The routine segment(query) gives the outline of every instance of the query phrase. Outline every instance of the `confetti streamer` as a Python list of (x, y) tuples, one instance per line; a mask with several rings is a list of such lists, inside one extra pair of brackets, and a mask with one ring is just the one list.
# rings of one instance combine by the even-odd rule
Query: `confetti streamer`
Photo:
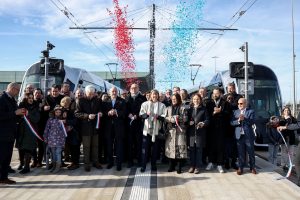
[(122, 9), (119, 5), (119, 4), (118, 0), (113, 0), (114, 8), (113, 12), (108, 10), (109, 14), (113, 17), (113, 23), (115, 24), (114, 35), (114, 43), (116, 51), (116, 56), (118, 57), (122, 70), (122, 74), (127, 86), (127, 90), (129, 88), (131, 84), (137, 81), (135, 70), (135, 59), (133, 55), (134, 49), (135, 51), (132, 33), (132, 25), (127, 22), (127, 13), (126, 8), (129, 6), (127, 6)]
[(166, 70), (165, 79), (168, 82), (175, 82), (187, 76), (188, 71), (191, 58), (194, 49), (197, 42), (197, 35), (198, 31), (191, 29), (179, 29), (182, 28), (195, 28), (199, 27), (199, 22), (202, 18), (202, 9), (204, 5), (204, 0), (192, 0), (188, 1), (180, 0), (179, 4), (176, 9), (176, 20), (172, 23), (171, 28), (173, 29), (173, 33), (171, 37), (171, 41), (166, 45), (163, 48), (164, 53), (166, 61)]

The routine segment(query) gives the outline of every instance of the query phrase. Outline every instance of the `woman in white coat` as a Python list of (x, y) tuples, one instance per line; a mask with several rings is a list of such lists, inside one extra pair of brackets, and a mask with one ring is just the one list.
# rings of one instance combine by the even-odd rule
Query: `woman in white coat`
[(141, 106), (141, 109), (139, 114), (144, 120), (143, 134), (142, 155), (142, 163), (141, 172), (145, 172), (147, 160), (149, 152), (150, 148), (151, 150), (151, 169), (153, 170), (157, 170), (156, 164), (157, 156), (159, 148), (158, 146), (159, 144), (157, 139), (158, 133), (161, 127), (163, 118), (164, 118), (165, 108), (166, 108), (164, 104), (160, 102), (159, 101), (159, 92), (155, 89), (151, 91), (149, 101), (144, 102)]

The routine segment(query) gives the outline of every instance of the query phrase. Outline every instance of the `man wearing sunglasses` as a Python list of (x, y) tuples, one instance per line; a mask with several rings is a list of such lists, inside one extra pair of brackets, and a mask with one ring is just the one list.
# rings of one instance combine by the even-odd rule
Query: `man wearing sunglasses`
[(252, 127), (253, 123), (254, 125), (254, 120), (255, 116), (254, 111), (248, 108), (247, 107), (247, 100), (244, 98), (240, 98), (238, 101), (238, 109), (234, 111), (233, 116), (231, 121), (231, 125), (235, 127), (235, 134), (237, 142), (238, 152), (238, 156), (239, 160), (237, 173), (238, 175), (242, 175), (246, 160), (246, 150), (249, 156), (249, 160), (250, 170), (252, 174), (257, 174), (255, 167), (254, 143), (255, 137)]

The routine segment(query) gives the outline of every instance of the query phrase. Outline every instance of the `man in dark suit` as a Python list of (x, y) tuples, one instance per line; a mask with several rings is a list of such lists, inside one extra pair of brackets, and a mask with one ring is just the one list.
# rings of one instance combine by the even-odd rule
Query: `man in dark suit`
[(8, 175), (9, 165), (10, 164), (12, 155), (14, 142), (16, 137), (16, 127), (18, 116), (23, 116), (26, 112), (26, 108), (17, 109), (17, 103), (14, 98), (18, 95), (20, 89), (20, 85), (17, 83), (11, 83), (7, 86), (7, 90), (1, 95), (0, 100), (0, 184), (12, 184), (16, 183), (15, 181), (8, 179)]
[(255, 116), (254, 111), (248, 108), (247, 107), (247, 100), (244, 98), (240, 98), (238, 101), (238, 109), (234, 111), (233, 116), (231, 121), (231, 125), (235, 127), (235, 136), (237, 140), (239, 163), (237, 174), (240, 175), (243, 173), (243, 169), (245, 165), (246, 157), (246, 150), (249, 156), (249, 161), (251, 173), (256, 174), (255, 164), (254, 145), (255, 136), (252, 127), (253, 123), (254, 125), (254, 120)]
[(123, 168), (121, 167), (123, 156), (123, 143), (125, 138), (124, 137), (124, 130), (125, 126), (124, 124), (126, 112), (126, 104), (125, 100), (118, 96), (118, 91), (116, 87), (114, 87), (110, 89), (110, 95), (111, 99), (107, 102), (103, 102), (104, 108), (104, 114), (106, 117), (106, 123), (107, 121), (105, 128), (107, 150), (108, 158), (108, 162), (107, 169), (108, 169), (112, 168), (114, 164), (113, 159), (113, 147), (115, 147), (116, 151), (117, 172), (118, 171), (119, 171)]
[(133, 163), (133, 159), (136, 157), (138, 161), (138, 164), (141, 164), (142, 158), (141, 160), (142, 146), (142, 136), (143, 122), (139, 115), (141, 104), (146, 101), (146, 97), (141, 94), (139, 90), (139, 86), (136, 84), (132, 84), (130, 88), (130, 94), (127, 99), (127, 109), (129, 121), (129, 125), (128, 144), (128, 168), (132, 167)]

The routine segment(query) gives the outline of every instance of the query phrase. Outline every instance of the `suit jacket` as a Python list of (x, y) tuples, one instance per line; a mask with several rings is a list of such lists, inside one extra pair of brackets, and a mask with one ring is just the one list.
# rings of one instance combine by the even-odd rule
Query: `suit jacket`
[(246, 108), (244, 115), (245, 117), (243, 121), (239, 122), (238, 123), (238, 119), (241, 113), (241, 110), (238, 109), (234, 111), (231, 122), (232, 127), (233, 126), (235, 126), (235, 133), (236, 139), (240, 139), (242, 131), (243, 133), (244, 131), (245, 136), (254, 141), (255, 140), (255, 136), (253, 131), (252, 126), (254, 123), (255, 115), (254, 110), (253, 110)]
[[(124, 135), (124, 123), (126, 115), (126, 104), (125, 100), (117, 96), (114, 106), (112, 104), (112, 100), (106, 101), (108, 102), (103, 102), (103, 114), (104, 114), (106, 118), (105, 133), (109, 135), (111, 132), (112, 127), (114, 127), (117, 134), (123, 137)], [(115, 109), (117, 112), (117, 116), (108, 116), (108, 113), (111, 109)]]
[(17, 117), (15, 113), (17, 109), (17, 102), (6, 94), (6, 92), (2, 92), (4, 93), (0, 96), (0, 142), (12, 142), (14, 141), (16, 137), (16, 133), (17, 129), (16, 128), (17, 122), (19, 119), (18, 115)]
[[(96, 114), (100, 112), (102, 112), (101, 104), (100, 100), (95, 97), (91, 98), (93, 99), (83, 98), (79, 99), (78, 103), (76, 104), (75, 117), (78, 118), (80, 127), (80, 134), (83, 136), (91, 136), (97, 134), (98, 134), (98, 131), (96, 129), (97, 116), (95, 119), (91, 120), (88, 118), (89, 114)], [(101, 127), (101, 123), (100, 121), (100, 125)]]
[(146, 97), (144, 97), (140, 92), (135, 98), (135, 100), (130, 94), (129, 97), (127, 99), (127, 108), (128, 114), (137, 115), (137, 117), (139, 117), (139, 113), (141, 108), (142, 102), (143, 104), (146, 100), (147, 101)]

